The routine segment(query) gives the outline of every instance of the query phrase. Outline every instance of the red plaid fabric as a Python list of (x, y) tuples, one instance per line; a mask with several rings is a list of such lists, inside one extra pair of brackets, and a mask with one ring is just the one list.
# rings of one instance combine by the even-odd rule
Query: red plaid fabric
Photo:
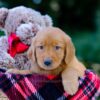
[(1, 69), (0, 70), (0, 89), (7, 95), (10, 100), (96, 100), (96, 97), (100, 96), (100, 79), (96, 74), (91, 71), (87, 70), (86, 69), (85, 74), (83, 78), (79, 78), (79, 89), (76, 94), (72, 96), (68, 94), (65, 92), (64, 91), (61, 80), (61, 77), (59, 76), (53, 78), (53, 79), (49, 77), (48, 76), (35, 74), (31, 75), (22, 75), (8, 74), (10, 73), (5, 74), (5, 71)]

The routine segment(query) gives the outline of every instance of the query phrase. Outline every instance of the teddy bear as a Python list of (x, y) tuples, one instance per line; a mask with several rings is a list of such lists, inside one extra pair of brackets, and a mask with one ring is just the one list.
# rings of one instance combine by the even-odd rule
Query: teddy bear
[(0, 30), (3, 31), (4, 31), (5, 35), (0, 37), (0, 67), (10, 68), (25, 69), (30, 69), (31, 65), (30, 61), (27, 56), (27, 51), (31, 43), (32, 38), (36, 35), (38, 31), (42, 29), (53, 25), (52, 20), (50, 16), (46, 14), (47, 15), (43, 15), (39, 12), (31, 8), (26, 7), (22, 6), (20, 6), (13, 8), (9, 9), (5, 8), (0, 8)]

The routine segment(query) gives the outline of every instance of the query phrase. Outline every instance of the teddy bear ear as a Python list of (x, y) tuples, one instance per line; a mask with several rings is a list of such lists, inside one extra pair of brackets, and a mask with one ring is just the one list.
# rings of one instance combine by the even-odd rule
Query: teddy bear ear
[(52, 18), (48, 15), (44, 15), (43, 17), (46, 27), (54, 25), (53, 24)]
[(6, 8), (0, 8), (0, 27), (3, 27), (8, 14), (8, 11), (10, 11)]

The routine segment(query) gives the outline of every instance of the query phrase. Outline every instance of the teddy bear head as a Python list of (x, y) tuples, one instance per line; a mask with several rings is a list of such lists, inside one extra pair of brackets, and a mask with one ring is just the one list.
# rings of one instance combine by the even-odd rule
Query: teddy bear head
[(20, 7), (11, 8), (13, 9), (1, 8), (0, 11), (0, 27), (3, 27), (7, 32), (8, 37), (11, 33), (12, 33), (16, 34), (20, 39), (20, 40), (29, 45), (31, 44), (31, 40), (33, 36), (35, 36), (37, 32), (43, 28), (47, 27), (52, 26), (52, 21), (50, 16), (48, 15), (41, 15), (41, 13), (30, 8), (29, 8), (22, 6), (18, 6)]

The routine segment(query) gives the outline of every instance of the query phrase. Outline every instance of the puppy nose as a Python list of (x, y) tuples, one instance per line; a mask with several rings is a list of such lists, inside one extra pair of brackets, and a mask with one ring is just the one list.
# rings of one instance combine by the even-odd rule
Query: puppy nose
[(49, 58), (45, 60), (44, 63), (46, 66), (50, 66), (52, 64), (52, 60)]

